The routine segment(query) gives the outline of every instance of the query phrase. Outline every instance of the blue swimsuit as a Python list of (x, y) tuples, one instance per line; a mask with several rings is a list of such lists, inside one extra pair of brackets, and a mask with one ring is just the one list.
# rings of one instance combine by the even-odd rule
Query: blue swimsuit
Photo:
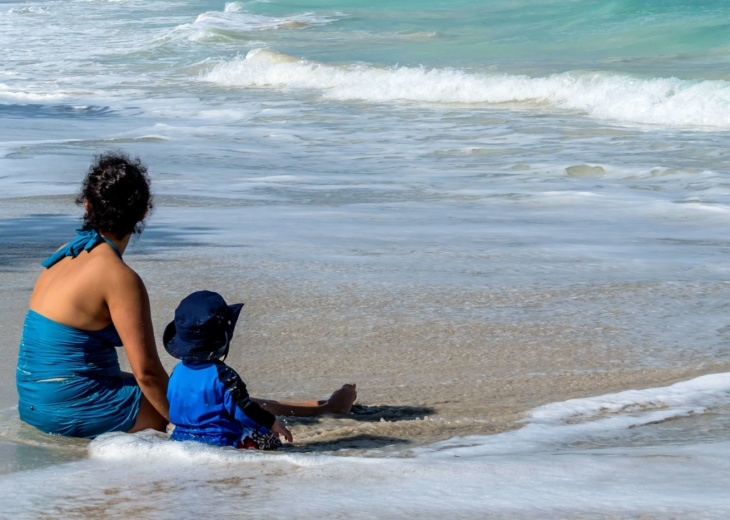
[[(122, 376), (115, 347), (122, 344), (113, 324), (97, 331), (82, 330), (53, 321), (30, 309), (25, 320), (17, 367), (16, 380), (19, 397), (19, 412), (21, 419), (47, 433), (69, 436), (92, 438), (109, 431), (128, 431), (134, 426), (142, 393), (134, 378)], [(47, 259), (42, 265), (48, 268), (66, 256), (76, 257), (81, 251), (88, 251), (106, 240), (93, 230), (79, 230), (79, 237)]]
[(167, 394), (169, 404), (170, 421), (176, 425), (171, 437), (174, 440), (191, 440), (216, 445), (263, 449), (276, 449), (282, 444), (271, 431), (275, 417), (250, 398), (245, 384), (234, 370), (219, 360), (210, 361), (182, 361), (174, 369), (170, 379)]

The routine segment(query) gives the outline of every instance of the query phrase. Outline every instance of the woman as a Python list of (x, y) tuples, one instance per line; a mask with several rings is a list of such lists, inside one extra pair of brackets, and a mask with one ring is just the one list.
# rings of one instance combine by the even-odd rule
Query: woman
[[(157, 353), (151, 319), (149, 298), (142, 280), (123, 260), (122, 256), (132, 235), (141, 231), (145, 217), (152, 207), (152, 198), (145, 166), (121, 153), (106, 153), (96, 158), (89, 170), (77, 202), (85, 207), (84, 225), (76, 239), (64, 246), (42, 264), (45, 268), (36, 282), (23, 329), (16, 375), (21, 419), (48, 433), (91, 438), (110, 431), (133, 432), (149, 428), (164, 430), (168, 422), (168, 403), (166, 397), (168, 378)], [(124, 346), (133, 374), (121, 373), (115, 347)]]

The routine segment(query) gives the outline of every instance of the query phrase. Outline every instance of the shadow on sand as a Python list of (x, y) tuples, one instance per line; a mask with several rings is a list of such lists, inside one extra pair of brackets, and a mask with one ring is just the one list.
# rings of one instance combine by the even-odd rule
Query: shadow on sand
[(359, 421), (377, 422), (383, 420), (387, 422), (405, 420), (423, 419), (427, 416), (433, 415), (435, 412), (434, 408), (418, 406), (405, 406), (377, 405), (371, 406), (356, 404), (352, 408), (351, 413), (346, 417)]
[[(355, 404), (349, 414), (329, 416), (363, 422), (385, 422), (408, 421), (424, 418), (435, 413), (434, 409), (429, 407), (411, 406), (376, 405), (372, 406)], [(324, 441), (318, 441), (297, 446), (287, 447), (285, 451), (298, 452), (323, 451), (331, 451), (349, 449), (357, 450), (383, 448), (388, 446), (410, 444), (412, 441), (395, 437), (372, 435), (366, 433), (354, 436)], [(287, 424), (315, 425), (321, 422), (321, 417), (286, 417)]]
[[(60, 214), (33, 214), (24, 217), (0, 219), (0, 270), (7, 271), (20, 267), (38, 264), (65, 243), (73, 239), (76, 235), (75, 230), (82, 225), (81, 218)], [(203, 238), (215, 228), (204, 226), (181, 226), (175, 227), (150, 225), (146, 227), (141, 237), (133, 237), (130, 248), (124, 255), (145, 254), (188, 246), (211, 246)]]
[[(345, 418), (361, 422), (378, 422), (383, 421), (387, 422), (402, 421), (407, 421), (417, 419), (422, 419), (435, 413), (434, 408), (418, 406), (368, 405), (355, 404), (349, 414), (333, 415), (329, 417)], [(301, 417), (287, 416), (287, 422), (291, 424), (314, 425), (321, 422), (321, 417)]]

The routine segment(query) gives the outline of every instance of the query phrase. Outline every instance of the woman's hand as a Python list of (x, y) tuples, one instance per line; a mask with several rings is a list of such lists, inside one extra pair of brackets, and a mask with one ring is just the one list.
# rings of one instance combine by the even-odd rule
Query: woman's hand
[(276, 419), (271, 429), (274, 434), (278, 436), (282, 436), (289, 442), (293, 442), (293, 437), (290, 431), (280, 423), (278, 419)]

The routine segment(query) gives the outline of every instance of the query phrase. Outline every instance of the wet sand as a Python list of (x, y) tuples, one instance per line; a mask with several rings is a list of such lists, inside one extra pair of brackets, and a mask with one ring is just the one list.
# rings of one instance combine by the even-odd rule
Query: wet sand
[[(205, 288), (221, 292), (230, 303), (242, 301), (246, 303), (227, 362), (239, 371), (254, 396), (292, 400), (324, 398), (342, 383), (355, 382), (358, 386), (359, 400), (351, 416), (290, 420), (298, 450), (353, 450), (413, 447), (460, 435), (494, 433), (518, 427), (526, 411), (545, 403), (630, 389), (662, 386), (708, 373), (729, 371), (730, 363), (712, 349), (696, 349), (680, 341), (668, 349), (650, 309), (668, 314), (676, 306), (696, 305), (709, 294), (716, 300), (730, 290), (723, 285), (711, 284), (690, 288), (675, 284), (650, 283), (511, 286), (396, 282), (346, 283), (346, 276), (328, 276), (327, 267), (308, 266), (292, 276), (291, 266), (272, 262), (256, 264), (247, 251), (191, 244), (155, 249), (155, 240), (145, 247), (145, 236), (132, 246), (125, 260), (144, 278), (150, 294), (158, 346), (165, 366), (171, 370), (176, 361), (165, 353), (158, 341), (179, 300), (191, 291)], [(0, 405), (4, 410), (15, 405), (14, 375), (18, 341), (31, 290), (43, 256), (67, 237), (29, 235), (5, 233), (0, 278), (4, 296), (0, 301)], [(49, 209), (72, 211), (68, 197), (48, 198)], [(21, 213), (24, 201), (15, 199), (13, 208)]]

